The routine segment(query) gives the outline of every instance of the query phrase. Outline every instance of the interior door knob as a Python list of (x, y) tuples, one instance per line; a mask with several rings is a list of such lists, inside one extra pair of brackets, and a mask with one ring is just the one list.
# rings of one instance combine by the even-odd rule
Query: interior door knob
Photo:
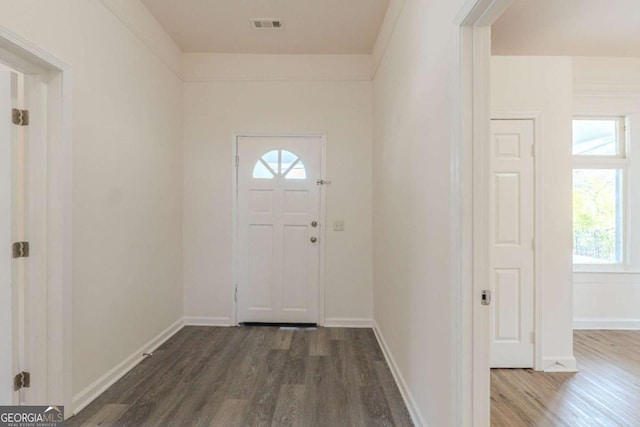
[(315, 237), (311, 237), (310, 240), (313, 244), (314, 243), (317, 241), (317, 238)]

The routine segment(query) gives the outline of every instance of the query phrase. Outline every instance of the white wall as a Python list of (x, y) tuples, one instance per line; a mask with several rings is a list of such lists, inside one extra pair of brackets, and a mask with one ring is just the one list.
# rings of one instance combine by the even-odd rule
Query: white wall
[(453, 73), (451, 55), (458, 49), (453, 44), (453, 23), (463, 1), (449, 1), (407, 0), (397, 15), (397, 21), (387, 25), (393, 29), (390, 39), (378, 41), (385, 44), (374, 49), (381, 61), (374, 78), (374, 153), (373, 160), (374, 196), (374, 316), (379, 334), (383, 336), (403, 381), (418, 423), (439, 426), (452, 425), (452, 378), (451, 245), (451, 199), (450, 166)]
[(179, 70), (179, 51), (162, 32), (147, 12), (136, 1), (125, 4), (136, 24), (153, 34), (158, 56), (101, 2), (96, 0), (22, 0), (18, 2), (6, 0), (0, 3), (0, 24), (56, 56), (72, 67), (73, 79), (73, 394), (77, 395), (151, 339), (182, 317), (181, 206), (182, 176), (181, 117), (181, 81), (173, 70)]
[[(372, 225), (371, 130), (372, 94), (370, 78), (370, 58), (366, 56), (308, 56), (186, 54), (184, 64), (184, 257), (185, 315), (189, 322), (226, 324), (231, 317), (232, 267), (232, 180), (234, 176), (234, 133), (327, 133), (326, 159), (328, 180), (332, 182), (327, 188), (326, 225), (325, 313), (327, 322), (331, 324), (369, 322), (372, 317)], [(333, 232), (331, 222), (338, 219), (345, 220), (345, 232)]]
[(575, 57), (573, 70), (574, 84), (574, 113), (579, 114), (608, 115), (623, 115), (627, 117), (629, 130), (626, 190), (625, 195), (626, 218), (624, 248), (626, 254), (623, 265), (617, 266), (610, 272), (587, 272), (583, 271), (574, 273), (574, 324), (576, 328), (599, 328), (608, 329), (629, 328), (640, 329), (640, 227), (638, 227), (638, 213), (640, 209), (640, 155), (637, 155), (640, 149), (640, 58), (629, 58)]
[(493, 56), (491, 63), (491, 107), (493, 112), (539, 112), (541, 120), (541, 135), (535, 135), (539, 153), (536, 159), (536, 174), (540, 174), (541, 186), (538, 190), (540, 197), (536, 202), (541, 208), (541, 216), (537, 218), (541, 240), (536, 242), (540, 256), (536, 261), (540, 264), (541, 276), (536, 278), (537, 292), (541, 292), (542, 318), (537, 321), (542, 323), (542, 346), (543, 370), (563, 369), (553, 366), (556, 361), (569, 368), (574, 364), (572, 342), (572, 193), (571, 154), (572, 80), (572, 59), (565, 57), (513, 57)]

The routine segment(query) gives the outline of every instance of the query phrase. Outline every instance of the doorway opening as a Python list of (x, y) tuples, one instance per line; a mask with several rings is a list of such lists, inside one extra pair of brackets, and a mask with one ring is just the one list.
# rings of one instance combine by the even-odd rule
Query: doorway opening
[(484, 205), (489, 198), (483, 196), (488, 188), (487, 153), (485, 148), (489, 145), (491, 116), (490, 93), (491, 26), (514, 0), (476, 0), (466, 2), (456, 18), (455, 36), (457, 47), (454, 59), (454, 121), (452, 125), (452, 173), (451, 177), (452, 193), (451, 206), (452, 216), (452, 308), (453, 314), (452, 337), (452, 354), (456, 357), (452, 391), (452, 424), (488, 426), (490, 422), (490, 311), (487, 305), (483, 305), (482, 291), (488, 289), (489, 277), (489, 266), (487, 258), (489, 215)]
[[(71, 81), (69, 66), (4, 28), (0, 26), (0, 60), (10, 89), (12, 71), (15, 75), (14, 93), (19, 105), (11, 105), (10, 97), (2, 97), (1, 123), (9, 123), (9, 133), (15, 134), (13, 152), (19, 157), (13, 175), (3, 173), (2, 209), (16, 220), (16, 233), (7, 232), (11, 227), (10, 221), (4, 221), (2, 226), (3, 248), (18, 248), (15, 254), (2, 251), (2, 265), (6, 267), (10, 258), (15, 277), (2, 276), (2, 313), (16, 313), (11, 319), (2, 325), (1, 344), (3, 354), (11, 355), (9, 362), (3, 360), (1, 378), (30, 378), (29, 388), (24, 380), (19, 382), (22, 387), (17, 393), (12, 390), (13, 381), (4, 381), (0, 394), (1, 404), (45, 405), (65, 405), (68, 415), (72, 414), (71, 327), (72, 302), (71, 243)], [(16, 183), (21, 185), (20, 191), (14, 191), (17, 202), (11, 198), (11, 186)], [(13, 310), (14, 300), (23, 310)], [(8, 150), (3, 160), (12, 159)], [(20, 96), (17, 88), (22, 88)]]
[[(460, 145), (454, 148), (454, 162), (462, 173), (454, 175), (454, 186), (457, 182), (461, 187), (454, 202), (462, 213), (459, 218), (460, 233), (453, 236), (460, 244), (460, 254), (455, 277), (460, 285), (458, 299), (462, 312), (458, 317), (461, 327), (456, 350), (471, 355), (461, 361), (464, 368), (459, 378), (459, 386), (468, 398), (463, 400), (468, 406), (460, 408), (462, 415), (461, 424), (490, 425), (490, 375), (491, 357), (492, 311), (494, 307), (481, 304), (482, 291), (490, 289), (496, 278), (489, 248), (493, 238), (491, 209), (495, 209), (490, 197), (490, 190), (495, 178), (490, 172), (491, 159), (496, 153), (491, 148), (491, 106), (508, 111), (492, 118), (524, 120), (534, 119), (535, 127), (544, 126), (545, 138), (550, 138), (547, 130), (551, 116), (544, 108), (545, 119), (541, 126), (540, 112), (526, 113), (513, 103), (515, 82), (523, 78), (521, 73), (513, 71), (513, 82), (505, 85), (500, 103), (491, 104), (491, 73), (500, 68), (491, 69), (491, 27), (513, 1), (471, 1), (460, 15), (459, 103), (456, 108), (461, 130), (457, 137)], [(555, 179), (548, 172), (558, 153), (544, 147), (545, 158), (538, 156), (540, 148), (534, 149), (536, 172), (543, 172), (539, 161), (544, 160), (545, 188), (540, 183), (542, 173), (535, 173), (535, 206), (533, 210), (536, 223), (532, 245), (535, 255), (534, 278), (535, 282), (534, 305), (535, 333), (531, 338), (535, 343), (533, 368), (537, 370), (575, 372), (575, 358), (565, 349), (571, 342), (563, 328), (554, 336), (552, 321), (543, 322), (543, 295), (546, 302), (546, 320), (550, 319), (549, 312), (562, 313), (551, 320), (568, 325), (572, 305), (550, 303), (553, 294), (557, 300), (568, 293), (559, 288), (546, 292), (542, 289), (543, 283), (551, 283), (540, 276), (548, 276), (555, 271), (546, 250), (544, 261), (546, 268), (542, 269), (539, 253), (544, 244), (538, 235), (557, 234), (545, 239), (545, 248), (556, 244), (559, 252), (564, 253), (566, 229), (551, 226), (547, 206), (553, 206), (556, 212), (566, 213), (565, 200), (551, 203), (548, 188)], [(501, 280), (511, 281), (511, 290), (515, 290), (516, 274), (503, 268)], [(557, 271), (564, 272), (562, 257), (557, 256)], [(504, 70), (501, 74), (493, 74), (495, 79), (502, 80), (507, 75)], [(531, 94), (538, 86), (530, 85), (524, 93)], [(513, 329), (503, 335), (508, 338), (514, 338)], [(537, 196), (544, 190), (545, 204)], [(523, 104), (538, 111), (537, 104)], [(545, 210), (544, 221), (539, 213), (543, 206)], [(559, 214), (555, 225), (564, 223)], [(527, 338), (523, 331), (518, 331), (520, 338)], [(516, 311), (506, 313), (515, 319)], [(563, 136), (557, 141), (571, 140)], [(535, 130), (534, 134), (538, 137), (542, 134)], [(525, 354), (532, 355), (529, 347)], [(543, 340), (543, 330), (548, 340)], [(545, 226), (538, 227), (538, 221)]]

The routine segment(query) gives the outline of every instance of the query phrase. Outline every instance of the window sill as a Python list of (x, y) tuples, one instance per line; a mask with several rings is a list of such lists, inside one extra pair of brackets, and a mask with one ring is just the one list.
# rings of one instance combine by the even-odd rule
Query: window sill
[(608, 272), (598, 271), (600, 272), (583, 272), (585, 271), (578, 272), (574, 271), (573, 276), (573, 284), (608, 284), (631, 285), (636, 285), (640, 284), (640, 272), (635, 271), (633, 272), (628, 271)]
[(634, 271), (626, 270), (624, 264), (606, 264), (596, 265), (574, 264), (573, 267), (573, 273), (600, 273), (615, 274), (638, 273)]

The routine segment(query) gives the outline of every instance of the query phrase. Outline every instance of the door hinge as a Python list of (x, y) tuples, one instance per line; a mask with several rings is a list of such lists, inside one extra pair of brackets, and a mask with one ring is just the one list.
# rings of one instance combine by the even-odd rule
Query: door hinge
[(532, 144), (531, 147), (531, 156), (534, 157), (535, 157), (535, 144)]
[(18, 373), (14, 378), (14, 391), (17, 391), (23, 388), (29, 388), (30, 386), (30, 373), (25, 371)]
[(12, 244), (13, 252), (13, 258), (20, 258), (29, 257), (29, 242), (16, 242)]
[(484, 305), (490, 305), (491, 301), (491, 291), (489, 290), (483, 290), (481, 293), (481, 304)]
[(236, 164), (236, 167), (240, 166), (239, 165), (239, 156), (236, 156), (235, 160)]
[(535, 240), (536, 239), (532, 239), (531, 242), (531, 246), (533, 251), (534, 250), (536, 249)]
[(28, 126), (29, 124), (29, 111), (27, 110), (15, 109), (16, 108), (12, 109), (12, 123), (16, 125), (23, 126)]
[(531, 344), (535, 344), (535, 331), (532, 331), (530, 335), (530, 340)]
[(237, 304), (237, 293), (238, 289), (237, 288), (237, 283), (235, 286), (234, 296), (234, 300)]

